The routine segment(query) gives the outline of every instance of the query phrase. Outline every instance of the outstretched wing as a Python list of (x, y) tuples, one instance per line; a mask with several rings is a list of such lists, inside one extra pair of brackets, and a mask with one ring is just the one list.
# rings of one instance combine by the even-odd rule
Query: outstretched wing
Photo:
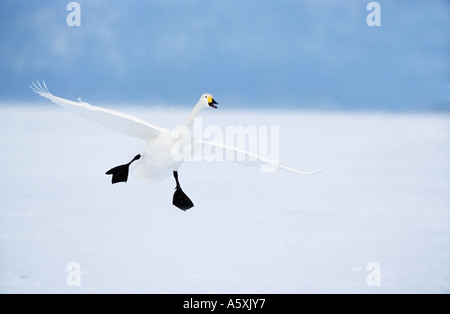
[[(277, 170), (278, 168), (287, 171), (299, 174), (307, 175), (311, 175), (316, 174), (323, 170), (325, 167), (325, 165), (318, 169), (313, 171), (302, 171), (298, 170), (282, 165), (278, 161), (274, 161), (259, 155), (244, 150), (219, 143), (210, 142), (196, 139), (194, 141), (194, 145), (202, 145), (203, 147), (208, 146), (226, 150), (230, 151), (247, 156), (249, 160), (253, 160), (257, 165), (260, 165), (262, 172), (271, 172)], [(203, 154), (203, 149), (200, 150)], [(194, 149), (195, 152), (195, 146)]]
[(88, 104), (89, 103), (78, 101), (80, 102), (71, 101), (63, 98), (57, 97), (50, 93), (44, 80), (42, 84), (38, 81), (32, 83), (31, 89), (37, 94), (48, 99), (64, 108), (81, 117), (87, 119), (114, 130), (130, 136), (136, 137), (143, 140), (150, 140), (162, 133), (165, 129), (157, 127), (136, 117), (116, 111), (106, 109)]

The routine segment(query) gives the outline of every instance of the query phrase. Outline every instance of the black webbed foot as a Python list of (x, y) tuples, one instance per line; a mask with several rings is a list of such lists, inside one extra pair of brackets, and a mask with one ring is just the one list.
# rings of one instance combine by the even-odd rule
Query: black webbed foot
[(194, 207), (194, 205), (192, 201), (189, 198), (183, 191), (182, 189), (177, 187), (175, 191), (173, 196), (173, 200), (172, 204), (182, 210), (185, 211), (193, 207)]
[(173, 174), (176, 181), (176, 189), (174, 193), (173, 198), (172, 204), (182, 210), (185, 211), (195, 206), (194, 205), (193, 203), (189, 198), (183, 191), (178, 180), (178, 175), (177, 171), (173, 171)]
[(112, 175), (112, 184), (118, 183), (121, 182), (127, 182), (129, 170), (129, 166), (130, 165), (127, 164), (123, 165), (117, 166), (113, 168), (106, 172), (107, 175)]
[(112, 175), (112, 184), (118, 183), (121, 182), (127, 182), (129, 172), (129, 168), (132, 162), (136, 160), (140, 159), (141, 155), (137, 154), (129, 163), (126, 164), (117, 166), (107, 171), (105, 174), (110, 175)]

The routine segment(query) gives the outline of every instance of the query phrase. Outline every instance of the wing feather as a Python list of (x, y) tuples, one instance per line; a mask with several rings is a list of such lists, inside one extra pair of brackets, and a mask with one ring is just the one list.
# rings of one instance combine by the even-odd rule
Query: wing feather
[(54, 96), (48, 89), (44, 80), (42, 84), (38, 81), (31, 83), (30, 88), (37, 94), (48, 99), (54, 103), (81, 117), (97, 123), (111, 129), (132, 137), (136, 137), (143, 140), (150, 140), (161, 134), (165, 129), (157, 127), (149, 123), (131, 115), (112, 110), (107, 109), (100, 107), (94, 106), (82, 101), (77, 102)]
[(269, 159), (259, 155), (244, 150), (219, 143), (217, 143), (195, 139), (194, 145), (208, 145), (231, 151), (242, 154), (260, 163), (261, 166), (267, 166), (262, 168), (261, 169), (265, 172), (270, 172), (274, 171), (279, 168), (283, 170), (299, 174), (306, 175), (311, 175), (316, 174), (322, 171), (325, 167), (325, 165), (313, 171), (302, 171), (295, 169), (282, 165), (277, 161), (273, 161)]

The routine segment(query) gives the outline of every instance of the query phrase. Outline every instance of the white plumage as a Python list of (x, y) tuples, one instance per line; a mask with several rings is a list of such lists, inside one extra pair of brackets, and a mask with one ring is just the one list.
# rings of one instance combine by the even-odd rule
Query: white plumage
[[(83, 118), (87, 119), (124, 134), (144, 140), (146, 143), (140, 154), (127, 164), (116, 167), (106, 173), (113, 175), (112, 182), (127, 182), (129, 165), (133, 162), (137, 163), (134, 173), (137, 177), (144, 179), (158, 179), (169, 176), (172, 170), (177, 184), (177, 189), (174, 195), (173, 204), (184, 210), (188, 209), (194, 205), (181, 189), (178, 179), (178, 169), (183, 162), (183, 158), (174, 158), (174, 146), (186, 141), (185, 135), (190, 133), (178, 132), (180, 136), (175, 136), (171, 129), (159, 127), (131, 115), (116, 111), (94, 106), (80, 100), (77, 102), (54, 96), (48, 89), (44, 82), (35, 81), (29, 87), (37, 94), (46, 98), (62, 107)], [(287, 167), (263, 157), (237, 148), (221, 144), (196, 140), (197, 145), (211, 145), (222, 149), (229, 150), (243, 154), (259, 162), (274, 166), (281, 169), (300, 174), (314, 174), (322, 171), (323, 167), (315, 171), (305, 172)], [(209, 107), (216, 108), (217, 103), (211, 94), (203, 94), (193, 109), (184, 126), (186, 130), (190, 129), (195, 118), (202, 109)]]

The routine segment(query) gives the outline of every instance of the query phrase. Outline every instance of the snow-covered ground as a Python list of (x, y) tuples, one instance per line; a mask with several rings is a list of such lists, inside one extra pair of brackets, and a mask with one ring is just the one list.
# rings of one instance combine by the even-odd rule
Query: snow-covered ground
[[(301, 170), (313, 170), (326, 163), (327, 169), (315, 176), (303, 176), (280, 171), (264, 173), (255, 168), (228, 162), (188, 162), (180, 170), (180, 180), (184, 189), (196, 206), (185, 213), (170, 204), (175, 185), (173, 178), (150, 184), (130, 177), (129, 183), (112, 185), (105, 171), (132, 158), (143, 147), (141, 141), (124, 136), (79, 118), (52, 104), (46, 106), (0, 106), (0, 165), (0, 293), (123, 293), (428, 293), (450, 293), (450, 115), (425, 114), (328, 113), (324, 112), (227, 110), (226, 106), (202, 112), (203, 123), (224, 127), (233, 125), (280, 126), (280, 158), (282, 163)], [(157, 125), (169, 127), (183, 122), (190, 109), (147, 109), (140, 107), (118, 109), (138, 116)]]

